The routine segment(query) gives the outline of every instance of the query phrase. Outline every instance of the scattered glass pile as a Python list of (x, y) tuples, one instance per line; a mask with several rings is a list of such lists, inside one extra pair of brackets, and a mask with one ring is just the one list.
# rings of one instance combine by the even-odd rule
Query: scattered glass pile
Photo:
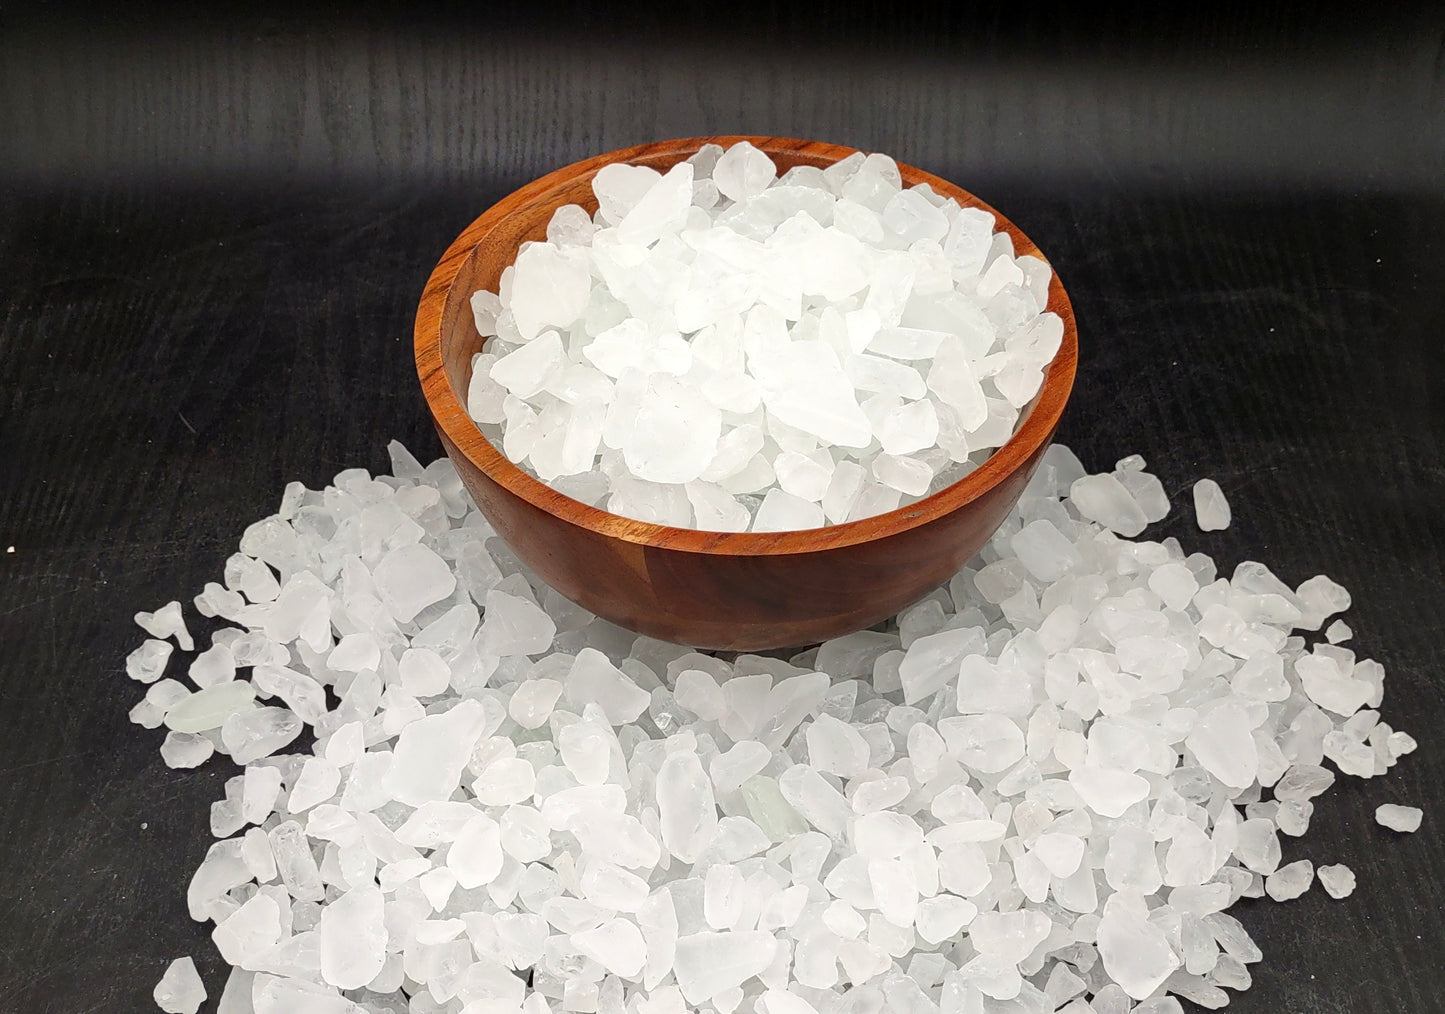
[[(1385, 669), (1342, 645), (1347, 628), (1308, 648), (1304, 635), (1350, 605), (1346, 590), (1322, 576), (1291, 589), (1256, 562), (1221, 577), (1209, 556), (1123, 536), (1169, 510), (1160, 484), (1134, 456), (1105, 476), (1088, 476), (1067, 448), (1052, 447), (1016, 510), (976, 560), (885, 629), (854, 632), (791, 658), (715, 657), (627, 632), (567, 602), (526, 571), (473, 507), (446, 459), (423, 468), (396, 443), (391, 477), (346, 470), (323, 492), (288, 486), (277, 514), (256, 523), (195, 607), (221, 625), (184, 667), (166, 638), (190, 645), (179, 605), (137, 617), (152, 636), (126, 660), (127, 673), (150, 686), (131, 719), (166, 732), (166, 763), (193, 767), (219, 751), (244, 767), (210, 810), (215, 841), (188, 885), (187, 904), (232, 968), (220, 1012), (722, 1014), (1168, 1014), (1182, 997), (1214, 1009), (1244, 987), (1261, 952), (1227, 909), (1242, 897), (1296, 898), (1316, 877), (1308, 860), (1284, 864), (1282, 838), (1301, 836), (1335, 775), (1382, 776), (1415, 742), (1380, 720)], [(164, 1010), (194, 1012), (205, 995), (188, 960), (175, 964), (155, 993)], [(1321, 866), (1319, 881), (1336, 898), (1355, 888), (1348, 867)], [(1378, 820), (1400, 832), (1418, 828), (1421, 811), (1384, 806)]]

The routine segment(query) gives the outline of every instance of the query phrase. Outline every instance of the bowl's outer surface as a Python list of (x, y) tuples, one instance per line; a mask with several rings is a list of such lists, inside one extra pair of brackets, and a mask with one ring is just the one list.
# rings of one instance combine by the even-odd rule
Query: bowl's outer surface
[[(918, 503), (868, 520), (801, 532), (727, 534), (658, 526), (609, 514), (558, 493), (513, 465), (480, 432), (464, 409), (472, 356), (484, 345), (472, 322), (469, 297), (480, 288), (493, 290), (522, 241), (545, 239), (546, 224), (555, 208), (571, 202), (596, 211), (590, 180), (603, 165), (620, 161), (664, 170), (710, 142), (729, 145), (742, 137), (672, 140), (603, 155), (559, 170), (516, 191), (473, 222), (445, 253), (425, 288), (416, 320), (416, 352), (419, 377), (443, 444), (480, 509), (521, 560), (564, 596), (608, 620), (657, 638), (703, 648), (753, 650), (808, 644), (874, 624), (913, 603), (946, 580), (983, 546), (1014, 506), (1053, 436), (1073, 382), (1078, 352), (1073, 310), (1056, 274), (1051, 281), (1049, 306), (1066, 324), (1063, 344), (1012, 439), (967, 478)], [(854, 152), (851, 148), (789, 139), (749, 137), (784, 170), (795, 165), (826, 166)], [(998, 213), (965, 191), (919, 170), (900, 165), (906, 186), (924, 182), (963, 204)], [(1041, 255), (1034, 244), (1001, 215), (997, 227), (1011, 233), (1016, 254)]]

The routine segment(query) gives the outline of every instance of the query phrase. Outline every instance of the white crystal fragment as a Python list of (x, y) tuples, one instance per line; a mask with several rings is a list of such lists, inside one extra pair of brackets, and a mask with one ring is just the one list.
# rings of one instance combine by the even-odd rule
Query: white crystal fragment
[(1342, 864), (1320, 866), (1316, 871), (1320, 884), (1330, 897), (1336, 899), (1343, 899), (1354, 892), (1356, 885), (1356, 876), (1349, 866)]
[(1082, 477), (1069, 488), (1069, 500), (1084, 517), (1126, 537), (1132, 537), (1141, 533), (1149, 521), (1138, 503), (1125, 486), (1112, 473)]
[(824, 512), (818, 504), (787, 493), (779, 487), (768, 491), (757, 511), (753, 521), (752, 530), (756, 532), (767, 532), (790, 531), (821, 527), (824, 522)]
[(377, 563), (373, 576), (378, 595), (398, 622), (411, 622), (422, 609), (450, 595), (456, 586), (456, 579), (446, 562), (432, 550), (418, 543), (395, 548)]
[(610, 920), (593, 929), (573, 934), (571, 940), (580, 952), (595, 961), (610, 973), (625, 978), (632, 978), (638, 975), (646, 964), (647, 954), (646, 943), (639, 928), (629, 920), (619, 918)]
[(759, 931), (740, 931), (736, 932), (700, 932), (678, 937), (673, 969), (684, 998), (691, 1004), (700, 1004), (712, 999), (725, 990), (743, 985), (766, 970), (772, 962), (776, 951), (776, 942), (771, 934)]
[(174, 637), (177, 645), (184, 651), (194, 651), (194, 642), (185, 623), (179, 601), (172, 600), (152, 613), (142, 611), (135, 614), (135, 622), (153, 638), (163, 640)]
[(518, 333), (524, 342), (532, 342), (546, 326), (562, 329), (571, 327), (583, 313), (590, 297), (591, 281), (588, 259), (585, 252), (575, 247), (560, 247), (547, 243), (531, 243), (516, 256), (509, 299), (504, 301), (515, 322)]
[(323, 909), (317, 928), (321, 976), (327, 983), (339, 989), (357, 989), (370, 983), (381, 971), (385, 961), (389, 935), (384, 921), (385, 909), (382, 891), (373, 884), (362, 884), (347, 891)]
[(167, 968), (161, 979), (154, 988), (154, 1000), (161, 1010), (173, 1014), (195, 1014), (208, 996), (191, 957), (187, 956), (175, 960)]
[(1182, 963), (1172, 949), (1164, 930), (1149, 921), (1146, 916), (1147, 912), (1140, 896), (1121, 893), (1109, 898), (1104, 904), (1102, 917), (1097, 928), (1097, 947), (1105, 971), (1134, 1000), (1146, 1000)]
[(1412, 833), (1420, 828), (1424, 812), (1419, 808), (1395, 804), (1381, 804), (1375, 811), (1376, 822), (1382, 826), (1398, 832)]
[(1193, 486), (1193, 497), (1198, 527), (1204, 531), (1216, 531), (1228, 528), (1232, 517), (1230, 506), (1217, 482), (1211, 479), (1201, 479)]
[(1315, 874), (1313, 864), (1308, 860), (1300, 860), (1280, 867), (1265, 878), (1265, 892), (1276, 901), (1285, 901), (1294, 899), (1306, 892), (1313, 882)]
[(771, 158), (747, 141), (740, 141), (726, 149), (714, 165), (711, 176), (722, 196), (732, 201), (740, 201), (762, 194), (774, 180), (778, 172)]
[(153, 638), (148, 638), (128, 656), (125, 663), (127, 675), (131, 678), (146, 684), (152, 684), (161, 678), (174, 648), (170, 642)]
[(160, 749), (162, 757), (169, 768), (194, 768), (205, 762), (215, 751), (214, 742), (202, 735), (169, 731)]
[(673, 856), (686, 863), (692, 863), (711, 842), (717, 828), (718, 820), (712, 784), (696, 754), (690, 751), (680, 750), (669, 755), (658, 770), (656, 791), (662, 843)]
[(427, 716), (406, 726), (398, 738), (391, 762), (382, 781), (383, 789), (389, 797), (412, 806), (449, 798), (457, 788), (475, 742), (484, 727), (485, 709), (476, 700), (462, 700), (446, 712)]
[(212, 933), (212, 939), (224, 959), (233, 966), (255, 971), (264, 967), (264, 959), (279, 942), (284, 928), (278, 903), (271, 895), (257, 893), (221, 922)]

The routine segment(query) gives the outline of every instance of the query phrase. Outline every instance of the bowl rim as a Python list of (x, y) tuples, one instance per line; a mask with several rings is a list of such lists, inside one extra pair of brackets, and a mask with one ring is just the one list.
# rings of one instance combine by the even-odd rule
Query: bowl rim
[[(484, 436), (447, 377), (442, 353), (444, 313), (460, 271), (497, 224), (564, 184), (591, 177), (607, 164), (678, 156), (678, 162), (709, 143), (727, 147), (745, 140), (770, 155), (796, 153), (837, 162), (859, 150), (847, 146), (788, 138), (747, 135), (725, 135), (674, 139), (617, 149), (563, 166), (515, 190), (474, 219), (448, 247), (424, 286), (415, 321), (414, 352), (424, 396), (441, 435), (502, 489), (562, 521), (601, 535), (647, 547), (711, 555), (738, 556), (775, 556), (812, 553), (873, 542), (929, 524), (970, 504), (1023, 466), (1053, 437), (1073, 385), (1077, 366), (1077, 330), (1072, 305), (1056, 271), (1052, 272), (1046, 309), (1059, 315), (1065, 328), (1059, 351), (1044, 370), (1042, 384), (1016, 431), (979, 466), (958, 481), (917, 502), (873, 517), (810, 529), (775, 532), (716, 532), (656, 524), (620, 516), (571, 498), (522, 470)], [(1049, 263), (1037, 246), (1012, 221), (969, 192), (933, 174), (901, 162), (897, 164), (906, 186), (927, 183), (938, 193), (996, 216), (994, 231), (1009, 232), (1016, 256), (1031, 255)]]

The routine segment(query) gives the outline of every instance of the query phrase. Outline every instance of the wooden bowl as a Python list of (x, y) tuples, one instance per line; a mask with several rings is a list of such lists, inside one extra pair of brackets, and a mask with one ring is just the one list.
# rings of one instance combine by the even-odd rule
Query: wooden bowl
[[(665, 170), (710, 142), (726, 146), (745, 139), (769, 154), (782, 172), (796, 165), (825, 167), (853, 153), (851, 148), (783, 138), (704, 137), (654, 143), (604, 154), (557, 170), (519, 189), (477, 218), (448, 248), (425, 286), (415, 323), (415, 353), (421, 384), (442, 442), (479, 508), (522, 561), (565, 597), (622, 626), (668, 641), (712, 649), (755, 650), (808, 644), (872, 625), (918, 600), (951, 576), (984, 545), (1016, 503), (1056, 430), (1075, 376), (1078, 342), (1071, 304), (1056, 274), (1050, 283), (1048, 307), (1065, 322), (1063, 343), (1013, 436), (982, 465), (957, 483), (917, 503), (873, 518), (811, 530), (773, 533), (718, 533), (663, 526), (621, 517), (573, 500), (520, 470), (483, 436), (465, 409), (471, 359), (484, 345), (474, 326), (469, 299), (480, 288), (495, 291), (503, 269), (514, 260), (520, 242), (542, 239), (554, 209), (569, 202), (596, 211), (590, 181), (603, 166), (620, 161)], [(1043, 255), (1018, 228), (974, 196), (926, 172), (900, 164), (904, 184), (928, 183), (936, 192), (993, 213), (1012, 238), (1016, 254)]]

